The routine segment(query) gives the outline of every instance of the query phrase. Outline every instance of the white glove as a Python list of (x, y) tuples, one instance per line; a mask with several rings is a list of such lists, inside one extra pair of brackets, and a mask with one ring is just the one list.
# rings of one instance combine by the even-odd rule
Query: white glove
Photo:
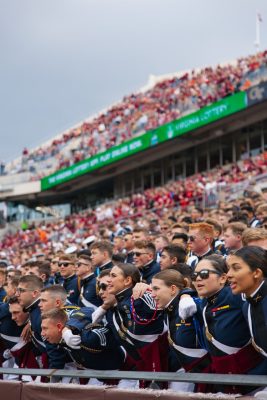
[(197, 312), (197, 307), (194, 301), (191, 296), (187, 295), (185, 295), (181, 297), (179, 304), (179, 314), (180, 318), (184, 320), (190, 317)]
[(6, 349), (3, 353), (3, 358), (7, 360), (11, 358), (12, 358), (12, 354), (10, 350), (11, 349)]
[(81, 338), (80, 335), (74, 335), (69, 328), (65, 328), (62, 333), (62, 337), (67, 345), (73, 349), (80, 349)]
[(103, 309), (100, 305), (92, 314), (92, 323), (97, 323), (101, 322), (105, 315), (107, 311), (108, 310)]

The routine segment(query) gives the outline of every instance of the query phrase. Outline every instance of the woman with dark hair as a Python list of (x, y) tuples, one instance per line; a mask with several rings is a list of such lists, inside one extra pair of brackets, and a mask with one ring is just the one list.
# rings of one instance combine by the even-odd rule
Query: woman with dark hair
[[(241, 295), (234, 295), (227, 283), (227, 266), (224, 258), (215, 254), (205, 258), (198, 263), (192, 276), (193, 281), (198, 294), (202, 299), (202, 303), (201, 308), (204, 326), (205, 345), (211, 357), (212, 361), (210, 371), (214, 373), (253, 374), (261, 374), (264, 367), (262, 358), (250, 343), (250, 333), (245, 319), (242, 310), (244, 303)], [(228, 393), (247, 393), (255, 388), (237, 388), (233, 386), (229, 387), (215, 385), (213, 390), (217, 391), (219, 390)]]
[(138, 299), (133, 299), (132, 294), (132, 290), (136, 283), (140, 282), (140, 274), (138, 268), (131, 264), (116, 264), (111, 270), (108, 283), (108, 288), (109, 292), (115, 295), (117, 303), (113, 308), (109, 309), (106, 316), (107, 320), (111, 327), (116, 338), (125, 349), (132, 367), (139, 371), (155, 371), (153, 372), (167, 371), (167, 336), (165, 333), (167, 329), (164, 323), (163, 312), (157, 308), (157, 305), (150, 292), (146, 292)]
[[(246, 297), (246, 301), (243, 307), (243, 310), (248, 323), (253, 346), (262, 356), (267, 357), (267, 285), (266, 281), (267, 273), (267, 251), (257, 246), (246, 246), (227, 257), (227, 263), (229, 270), (227, 274), (230, 284), (231, 289), (234, 294), (244, 293)], [(267, 375), (267, 367), (265, 372)]]
[[(169, 350), (169, 371), (174, 372), (190, 371), (191, 372), (201, 372), (210, 362), (207, 351), (200, 346), (203, 344), (203, 337), (201, 333), (201, 326), (196, 317), (192, 317), (185, 320), (181, 319), (178, 312), (181, 291), (187, 287), (187, 281), (179, 271), (172, 269), (166, 269), (153, 276), (151, 285), (152, 295), (157, 303), (159, 308), (164, 309), (165, 321), (168, 327)], [(194, 391), (194, 384), (183, 382), (170, 382), (168, 387), (174, 390), (185, 391), (190, 392)]]

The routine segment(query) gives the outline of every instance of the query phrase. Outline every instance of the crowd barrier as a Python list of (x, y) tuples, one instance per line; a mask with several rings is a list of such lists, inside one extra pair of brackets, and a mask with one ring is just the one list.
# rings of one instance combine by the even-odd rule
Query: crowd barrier
[[(181, 399), (235, 399), (237, 398), (247, 400), (254, 399), (250, 396), (214, 394), (189, 393), (175, 392), (168, 390), (140, 389), (136, 390), (118, 389), (113, 386), (98, 386), (52, 383), (42, 383), (15, 381), (8, 381), (0, 380), (0, 387), (1, 399), (6, 400), (63, 400), (72, 400), (77, 397), (80, 400), (125, 400), (150, 400), (158, 398), (162, 400)], [(220, 374), (174, 373), (164, 373), (117, 371), (74, 370), (52, 370), (20, 369), (0, 368), (0, 374), (8, 374), (29, 375), (33, 376), (87, 378), (112, 379), (141, 379), (147, 381), (165, 381), (188, 382), (216, 383), (226, 385), (234, 385), (262, 387), (266, 386), (267, 380), (267, 376), (251, 375)]]

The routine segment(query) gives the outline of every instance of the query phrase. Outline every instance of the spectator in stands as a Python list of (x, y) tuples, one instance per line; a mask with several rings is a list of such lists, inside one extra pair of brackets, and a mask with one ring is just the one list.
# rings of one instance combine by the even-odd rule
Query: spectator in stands
[[(212, 360), (211, 371), (217, 373), (265, 374), (266, 367), (260, 355), (253, 347), (250, 343), (250, 332), (242, 311), (244, 303), (241, 294), (237, 296), (232, 294), (231, 288), (226, 284), (228, 270), (224, 257), (215, 254), (202, 259), (197, 265), (193, 277), (194, 284), (199, 295), (203, 300), (202, 314), (204, 323), (205, 347), (208, 351)], [(222, 387), (216, 383), (215, 388), (215, 392), (222, 391), (229, 393), (235, 393), (236, 391), (246, 393), (254, 389), (252, 388), (237, 388), (233, 386), (229, 387)]]
[(228, 253), (231, 251), (239, 250), (242, 246), (242, 235), (245, 230), (247, 227), (246, 225), (240, 222), (232, 222), (227, 225), (226, 226), (223, 235), (224, 242)]
[(90, 256), (86, 254), (80, 254), (76, 263), (77, 268), (76, 275), (78, 276), (80, 284), (80, 296), (78, 304), (81, 307), (86, 307), (97, 308), (101, 303), (96, 291), (96, 278), (94, 272), (94, 268), (92, 264)]
[(260, 204), (256, 209), (256, 218), (262, 223), (263, 220), (266, 216), (267, 218), (267, 204), (263, 203), (265, 204)]
[(51, 275), (51, 269), (50, 264), (49, 262), (35, 261), (30, 264), (30, 265), (28, 273), (25, 275), (35, 275), (41, 278), (44, 284), (44, 286), (46, 286), (50, 284), (49, 279)]
[(133, 238), (134, 242), (137, 241), (143, 241), (148, 240), (149, 234), (147, 230), (147, 229), (139, 227), (135, 227), (133, 231)]
[(188, 235), (184, 233), (175, 233), (172, 238), (171, 242), (173, 245), (177, 245), (181, 246), (185, 249), (187, 249), (188, 241)]
[(65, 255), (60, 255), (58, 264), (60, 269), (60, 273), (63, 279), (63, 286), (67, 293), (67, 298), (70, 303), (74, 305), (77, 305), (79, 300), (80, 292), (78, 283), (78, 279), (75, 273), (75, 263), (76, 261), (74, 256), (70, 254), (63, 254)]
[(187, 255), (187, 254), (186, 250), (182, 247), (177, 245), (171, 245), (173, 244), (166, 246), (165, 246), (162, 251), (160, 259), (160, 270), (164, 270), (171, 267), (176, 265), (179, 263), (184, 263), (186, 259)]
[(133, 234), (131, 233), (126, 233), (124, 236), (124, 249), (127, 255), (125, 261), (127, 263), (133, 263), (133, 251), (134, 247)]
[(144, 241), (138, 240), (140, 241), (135, 241), (134, 246), (133, 256), (134, 264), (139, 270), (142, 276), (142, 280), (149, 284), (151, 283), (151, 279), (156, 273), (160, 271), (160, 267), (156, 260), (156, 250), (155, 246), (152, 242)]
[[(39, 306), (41, 313), (42, 314), (52, 309), (57, 308), (63, 309), (65, 307), (67, 299), (67, 293), (63, 286), (59, 285), (55, 285), (51, 286), (42, 288), (40, 295)], [(72, 309), (76, 309), (78, 307), (72, 307)]]
[(242, 236), (242, 242), (243, 246), (257, 246), (267, 250), (267, 230), (260, 228), (248, 228), (243, 231)]
[(253, 207), (252, 207), (248, 205), (245, 205), (241, 207), (241, 211), (247, 216), (248, 220), (248, 225), (253, 228), (258, 227), (260, 225), (260, 221), (256, 218), (255, 213)]
[(158, 258), (160, 258), (161, 253), (163, 248), (169, 244), (169, 240), (168, 240), (167, 236), (163, 235), (159, 235), (155, 237), (154, 243), (155, 245)]
[[(41, 334), (41, 313), (39, 307), (39, 302), (41, 290), (43, 288), (43, 284), (42, 280), (38, 277), (34, 275), (28, 275), (20, 278), (19, 284), (17, 289), (17, 293), (19, 300), (20, 305), (24, 307), (24, 311), (28, 312), (30, 317), (31, 331), (31, 341), (33, 345), (35, 350), (35, 354), (39, 355), (43, 355), (43, 366), (53, 368), (63, 368), (65, 361), (64, 356), (61, 351), (56, 348), (55, 346), (51, 346), (43, 341)], [(48, 358), (48, 362), (44, 361)]]
[(3, 301), (6, 296), (6, 292), (4, 288), (4, 286), (6, 282), (6, 275), (7, 277), (6, 270), (4, 269), (0, 269), (0, 302), (4, 302)]
[(198, 262), (204, 258), (212, 254), (213, 252), (212, 248), (212, 244), (214, 237), (214, 232), (212, 226), (204, 222), (189, 224), (188, 243), (191, 253), (187, 261), (188, 265), (189, 265), (194, 269)]
[(221, 238), (223, 232), (223, 228), (221, 224), (215, 219), (211, 218), (207, 218), (206, 220), (205, 218), (205, 222), (213, 226), (214, 230), (214, 234), (213, 247), (214, 251), (218, 252), (223, 255), (227, 254), (226, 253), (226, 249), (224, 243), (220, 238)]
[(99, 241), (101, 242), (96, 242), (92, 244), (90, 248), (91, 254), (91, 258), (92, 264), (95, 269), (95, 275), (98, 276), (100, 272), (104, 271), (103, 270), (112, 268), (113, 264), (111, 260), (113, 252), (113, 249), (111, 243), (107, 241)]
[(113, 254), (123, 253), (124, 249), (124, 237), (122, 236), (115, 236), (113, 242)]

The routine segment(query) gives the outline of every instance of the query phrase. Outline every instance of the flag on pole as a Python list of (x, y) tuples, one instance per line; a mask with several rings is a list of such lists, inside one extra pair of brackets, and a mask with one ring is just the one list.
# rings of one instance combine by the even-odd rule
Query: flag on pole
[(259, 22), (263, 22), (262, 17), (260, 12), (257, 12), (257, 18)]

